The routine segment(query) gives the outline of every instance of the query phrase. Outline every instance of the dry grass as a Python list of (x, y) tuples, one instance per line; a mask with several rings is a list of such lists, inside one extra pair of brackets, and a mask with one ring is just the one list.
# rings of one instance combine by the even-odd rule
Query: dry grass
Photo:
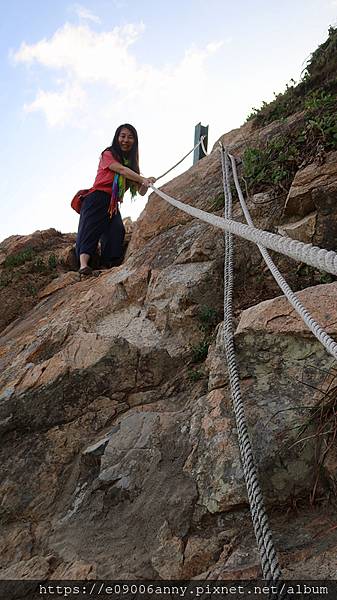
[(310, 503), (313, 504), (316, 498), (318, 487), (326, 460), (329, 455), (333, 450), (335, 446), (337, 434), (337, 368), (332, 368), (329, 373), (323, 384), (324, 389), (314, 388), (321, 396), (316, 404), (312, 407), (307, 408), (308, 412), (308, 416), (304, 423), (300, 426), (297, 439), (290, 447), (301, 445), (302, 451), (308, 442), (314, 442), (315, 462), (315, 473), (313, 487), (310, 496)]

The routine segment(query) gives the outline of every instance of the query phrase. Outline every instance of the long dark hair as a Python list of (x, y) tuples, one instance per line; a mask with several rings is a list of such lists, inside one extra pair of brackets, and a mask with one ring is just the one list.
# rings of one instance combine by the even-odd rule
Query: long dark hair
[[(139, 164), (138, 136), (136, 129), (131, 125), (126, 123), (119, 126), (116, 131), (111, 145), (103, 150), (102, 155), (105, 150), (110, 150), (116, 160), (122, 164), (123, 164), (123, 159), (128, 159), (128, 167), (134, 171), (139, 174), (140, 173)], [(122, 152), (122, 150), (119, 144), (118, 139), (120, 133), (123, 128), (127, 128), (132, 134), (134, 138), (134, 143), (130, 151), (127, 153)]]

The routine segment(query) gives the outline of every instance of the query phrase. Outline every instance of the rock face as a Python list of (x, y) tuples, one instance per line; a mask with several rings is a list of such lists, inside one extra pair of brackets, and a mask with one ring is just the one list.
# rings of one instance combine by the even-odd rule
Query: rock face
[[(8, 325), (1, 336), (0, 367), (0, 477), (1, 579), (105, 578), (126, 579), (252, 578), (261, 572), (249, 514), (223, 348), (223, 234), (173, 209), (153, 194), (133, 233), (123, 265), (94, 277), (81, 280), (70, 270), (41, 286), (35, 306), (24, 316)], [(257, 305), (252, 283), (261, 264), (257, 252), (245, 243), (237, 241), (237, 327), (235, 339), (243, 397), (258, 470), (280, 558), (289, 577), (302, 578), (309, 572), (312, 579), (332, 576), (336, 553), (335, 507), (327, 502), (335, 487), (335, 457), (331, 453), (321, 465), (316, 458), (322, 455), (313, 435), (305, 443), (297, 438), (298, 429), (306, 425), (308, 413), (327, 390), (327, 375), (334, 361), (308, 332), (284, 299), (275, 296), (274, 288), (266, 285), (261, 294), (265, 301)], [(219, 157), (216, 151), (164, 188), (171, 194), (210, 211), (221, 192)], [(336, 335), (337, 282), (303, 290), (301, 298), (331, 335)], [(284, 206), (277, 206), (272, 222), (267, 203), (253, 208), (260, 227), (277, 227)], [(239, 154), (250, 124), (228, 136)], [(329, 568), (322, 567), (326, 555), (330, 557)]]
[(2, 308), (0, 319), (0, 332), (16, 318), (20, 318), (37, 303), (39, 293), (44, 287), (52, 282), (62, 273), (72, 268), (76, 268), (75, 258), (72, 250), (75, 240), (75, 234), (62, 234), (54, 229), (43, 231), (37, 231), (31, 235), (23, 236), (12, 236), (3, 241), (0, 245), (0, 301)]
[(290, 191), (288, 195), (285, 207), (285, 215), (290, 216), (294, 215), (303, 216), (313, 211), (316, 207), (314, 198), (316, 190), (320, 190), (333, 187), (336, 191), (337, 179), (337, 152), (332, 152), (328, 154), (325, 162), (320, 165), (313, 163), (299, 170), (295, 177)]
[(291, 217), (295, 218), (309, 216), (309, 213), (316, 213), (315, 217), (316, 221), (315, 226), (310, 227), (312, 231), (311, 240), (314, 244), (328, 249), (336, 250), (337, 229), (336, 214), (337, 182), (337, 152), (331, 152), (327, 154), (324, 164), (310, 164), (304, 168), (298, 171), (294, 179), (285, 204), (284, 213), (286, 217)]
[[(0, 332), (16, 318), (22, 318), (25, 313), (35, 306), (40, 299), (59, 289), (63, 288), (80, 280), (77, 271), (78, 267), (75, 252), (76, 234), (64, 234), (52, 228), (45, 231), (37, 231), (30, 235), (24, 236), (14, 235), (0, 242), (0, 303), (3, 309), (0, 315)], [(131, 237), (133, 226), (131, 219), (127, 217), (124, 221), (126, 232), (124, 245), (126, 249)], [(94, 266), (98, 265), (98, 256), (94, 258)]]
[(281, 235), (287, 236), (293, 239), (306, 243), (312, 243), (316, 228), (317, 214), (316, 212), (312, 212), (298, 221), (290, 223), (286, 223), (278, 228), (278, 233)]

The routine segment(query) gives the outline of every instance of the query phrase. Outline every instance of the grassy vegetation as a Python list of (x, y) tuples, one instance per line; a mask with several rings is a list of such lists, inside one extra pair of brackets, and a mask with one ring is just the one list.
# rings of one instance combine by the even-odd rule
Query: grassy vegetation
[(299, 157), (299, 153), (297, 145), (294, 141), (290, 141), (287, 137), (281, 135), (272, 139), (264, 145), (257, 147), (248, 147), (245, 151), (243, 157), (243, 176), (246, 180), (249, 191), (255, 193), (264, 191), (272, 186), (282, 190), (286, 190), (290, 183), (298, 167)]
[(214, 328), (217, 324), (219, 320), (218, 318), (218, 314), (216, 310), (208, 306), (205, 305), (200, 307), (199, 314), (198, 316), (201, 323), (200, 327), (205, 333), (209, 334)]
[(52, 253), (48, 258), (48, 263), (49, 269), (53, 270), (54, 269), (57, 267), (57, 259), (55, 255), (55, 254)]
[(299, 126), (292, 128), (287, 135), (281, 134), (258, 146), (246, 148), (243, 157), (243, 176), (246, 181), (250, 193), (259, 193), (273, 186), (276, 191), (288, 191), (293, 178), (300, 165), (304, 162), (309, 163), (322, 153), (337, 149), (337, 113), (335, 107), (337, 103), (337, 95), (328, 94), (322, 92), (312, 94), (306, 99), (304, 119)]
[(328, 151), (337, 149), (337, 35), (337, 28), (330, 27), (328, 38), (311, 56), (301, 80), (297, 85), (292, 81), (283, 94), (278, 94), (271, 103), (264, 102), (260, 109), (254, 109), (248, 119), (254, 119), (254, 126), (259, 127), (266, 125), (277, 119), (284, 119), (297, 111), (303, 111), (303, 118), (286, 134), (276, 136), (269, 140), (254, 147), (247, 147), (243, 157), (243, 170), (242, 174), (247, 184), (248, 190), (251, 194), (265, 191), (273, 187), (277, 192), (288, 191), (291, 182), (295, 173), (301, 164), (307, 163)]
[(212, 336), (215, 328), (219, 321), (219, 317), (218, 313), (215, 309), (205, 305), (199, 307), (198, 319), (200, 323), (199, 326), (203, 336), (202, 340), (196, 345), (191, 347), (192, 356), (191, 361), (193, 363), (198, 363), (202, 362), (206, 359), (208, 352), (209, 346), (212, 340)]
[(39, 255), (38, 257), (36, 253), (33, 249), (29, 248), (28, 249), (13, 255), (6, 257), (4, 264), (4, 268), (9, 271), (10, 270), (23, 265), (28, 262), (32, 262), (31, 269), (32, 272), (42, 272), (54, 270), (57, 266), (57, 259), (55, 254), (50, 254), (46, 263)]
[(2, 289), (6, 287), (11, 283), (12, 279), (10, 275), (7, 273), (5, 272), (0, 274), (0, 289)]
[(224, 206), (224, 195), (225, 194), (221, 193), (214, 198), (210, 207), (210, 210), (215, 211), (222, 209)]
[[(0, 289), (3, 289), (16, 282), (27, 273), (48, 275), (53, 274), (53, 278), (57, 276), (56, 270), (58, 263), (56, 255), (52, 253), (44, 261), (32, 248), (28, 248), (22, 251), (7, 257), (4, 262), (2, 271), (0, 273)], [(36, 295), (37, 289), (33, 284), (28, 283), (25, 289), (31, 295)], [(23, 272), (20, 273), (20, 268), (25, 265)]]
[(203, 340), (196, 345), (191, 347), (192, 355), (192, 363), (198, 363), (202, 362), (206, 359), (208, 352), (209, 345), (209, 341), (207, 340)]
[(292, 79), (283, 93), (275, 94), (275, 98), (271, 103), (264, 102), (259, 109), (253, 108), (247, 120), (254, 119), (254, 125), (261, 127), (275, 120), (285, 118), (297, 111), (303, 110), (307, 108), (307, 101), (308, 97), (316, 95), (334, 96), (337, 88), (337, 28), (330, 26), (327, 40), (316, 49), (312, 54), (307, 64), (299, 84)]
[(9, 256), (5, 259), (4, 263), (4, 267), (7, 269), (11, 269), (22, 265), (28, 262), (32, 261), (36, 254), (35, 253), (33, 249), (29, 248), (25, 250), (14, 255)]
[(204, 372), (198, 369), (189, 369), (188, 372), (188, 376), (190, 380), (190, 381), (195, 382), (201, 379), (205, 376)]
[[(324, 468), (326, 462), (329, 456), (334, 455), (336, 445), (337, 429), (336, 415), (337, 413), (337, 371), (333, 367), (330, 372), (330, 382), (325, 390), (314, 387), (321, 396), (314, 406), (307, 409), (308, 415), (304, 423), (298, 426), (298, 434), (297, 439), (293, 446), (298, 445), (303, 451), (308, 443), (314, 443), (315, 449), (315, 462), (314, 467), (315, 473), (313, 486), (310, 497), (311, 503), (315, 501), (320, 480), (325, 479)], [(336, 482), (333, 482), (333, 490), (335, 497), (337, 493)]]

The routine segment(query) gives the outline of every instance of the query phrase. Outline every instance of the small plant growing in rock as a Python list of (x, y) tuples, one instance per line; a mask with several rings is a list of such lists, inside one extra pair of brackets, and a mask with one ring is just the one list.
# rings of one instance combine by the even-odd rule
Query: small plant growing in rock
[(218, 194), (213, 200), (210, 209), (216, 211), (222, 209), (224, 206), (224, 194), (222, 193)]
[(337, 118), (335, 114), (325, 114), (323, 115), (317, 115), (314, 117), (307, 120), (306, 128), (302, 131), (302, 136), (304, 140), (312, 138), (316, 143), (321, 142), (326, 150), (337, 148)]
[(298, 166), (299, 158), (299, 151), (295, 139), (290, 141), (289, 137), (279, 135), (266, 143), (264, 146), (246, 148), (243, 157), (243, 176), (247, 181), (248, 186), (251, 192), (260, 192), (273, 186), (282, 191), (286, 191), (289, 186)]
[(206, 358), (208, 353), (208, 349), (212, 339), (212, 333), (219, 320), (218, 313), (214, 308), (204, 305), (199, 308), (198, 317), (200, 324), (200, 328), (203, 333), (203, 340), (196, 345), (191, 347), (192, 355), (191, 363), (196, 363), (203, 362)]
[(207, 340), (204, 340), (195, 346), (191, 346), (192, 354), (192, 363), (198, 363), (203, 362), (206, 358), (208, 353), (209, 343)]
[(304, 263), (300, 263), (297, 268), (296, 271), (298, 276), (301, 277), (310, 277), (313, 281), (318, 271), (313, 267)]
[(0, 289), (2, 289), (6, 287), (12, 282), (12, 278), (11, 275), (5, 272), (0, 274)]
[(32, 283), (28, 283), (27, 286), (27, 291), (30, 295), (35, 296), (37, 295), (37, 289)]
[[(315, 500), (320, 479), (322, 477), (324, 465), (328, 457), (335, 449), (337, 433), (337, 424), (336, 420), (337, 410), (337, 373), (335, 369), (331, 369), (330, 376), (330, 381), (325, 390), (316, 388), (320, 392), (321, 397), (317, 403), (312, 407), (308, 407), (308, 416), (304, 423), (300, 426), (297, 441), (293, 445), (300, 445), (303, 451), (307, 443), (314, 442), (315, 446), (315, 454), (316, 460), (314, 482), (310, 497), (312, 505)], [(334, 494), (337, 495), (337, 480), (332, 481)]]
[(189, 377), (190, 381), (195, 382), (203, 378), (205, 374), (204, 373), (204, 372), (198, 369), (189, 369), (188, 372), (188, 379)]
[(321, 284), (326, 284), (331, 283), (334, 281), (334, 277), (329, 273), (323, 272), (321, 274), (320, 272), (319, 280)]
[(34, 262), (32, 266), (32, 272), (45, 272), (48, 268), (41, 257), (38, 257)]
[(201, 323), (200, 327), (205, 333), (209, 333), (211, 329), (212, 329), (217, 325), (218, 321), (218, 314), (216, 310), (206, 305), (200, 307), (198, 316)]
[(313, 92), (305, 99), (304, 106), (306, 110), (313, 111), (318, 110), (323, 108), (327, 108), (334, 107), (336, 102), (336, 96), (330, 93), (328, 93), (321, 89), (322, 90), (316, 90)]
[(49, 267), (51, 270), (56, 268), (57, 264), (57, 259), (55, 255), (56, 254), (50, 254), (48, 258), (48, 263)]

